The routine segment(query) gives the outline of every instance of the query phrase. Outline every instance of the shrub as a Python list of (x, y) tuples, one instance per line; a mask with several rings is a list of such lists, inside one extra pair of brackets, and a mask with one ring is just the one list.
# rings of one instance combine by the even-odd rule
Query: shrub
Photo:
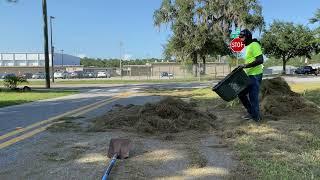
[(10, 89), (16, 89), (18, 84), (24, 83), (24, 82), (28, 83), (27, 79), (24, 78), (19, 76), (6, 76), (4, 79), (4, 86)]

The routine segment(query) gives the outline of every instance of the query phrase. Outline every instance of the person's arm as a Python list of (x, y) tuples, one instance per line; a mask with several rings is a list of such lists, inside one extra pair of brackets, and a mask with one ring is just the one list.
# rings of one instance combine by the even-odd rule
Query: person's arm
[(251, 62), (253, 63), (246, 64), (245, 63), (244, 68), (250, 68), (255, 67), (261, 64), (263, 64), (264, 61), (262, 53), (261, 55), (257, 56), (255, 60), (256, 61)]

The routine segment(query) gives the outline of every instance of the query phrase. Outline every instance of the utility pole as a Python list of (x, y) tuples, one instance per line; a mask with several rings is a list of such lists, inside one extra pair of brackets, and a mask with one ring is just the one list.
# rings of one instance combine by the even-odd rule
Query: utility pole
[(54, 18), (56, 17), (50, 16), (50, 26), (51, 34), (50, 32), (51, 36), (51, 62), (52, 68), (51, 72), (52, 70), (51, 74), (52, 78), (52, 82), (54, 82), (54, 61), (53, 63), (54, 55), (54, 51), (53, 40), (53, 36), (52, 23), (52, 19), (56, 19)]
[(120, 74), (122, 80), (122, 50), (123, 44), (120, 40)]
[(50, 88), (50, 84), (49, 61), (49, 53), (48, 36), (48, 30), (47, 13), (47, 5), (46, 0), (42, 0), (43, 17), (43, 21), (44, 39), (44, 44), (45, 62), (45, 66), (46, 84), (46, 88)]
[(238, 67), (239, 63), (238, 61), (240, 60), (238, 58), (239, 54), (240, 53), (236, 53), (236, 67)]

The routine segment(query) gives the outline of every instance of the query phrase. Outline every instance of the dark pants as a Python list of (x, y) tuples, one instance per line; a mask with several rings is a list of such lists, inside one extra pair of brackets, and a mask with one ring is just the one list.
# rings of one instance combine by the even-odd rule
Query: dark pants
[(247, 111), (255, 121), (260, 119), (259, 100), (259, 92), (260, 86), (262, 79), (262, 74), (258, 74), (260, 75), (249, 76), (251, 82), (249, 86), (239, 94), (239, 98), (242, 103), (247, 110)]

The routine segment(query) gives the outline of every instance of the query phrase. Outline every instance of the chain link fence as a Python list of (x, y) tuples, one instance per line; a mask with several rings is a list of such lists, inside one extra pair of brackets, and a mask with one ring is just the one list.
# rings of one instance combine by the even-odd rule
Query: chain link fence
[(186, 65), (175, 63), (156, 63), (148, 65), (127, 65), (122, 68), (122, 73), (120, 73), (120, 69), (113, 71), (112, 76), (114, 79), (131, 80), (162, 80), (169, 79), (190, 80), (209, 80), (220, 79), (225, 76), (231, 72), (233, 68), (227, 63), (206, 63), (205, 65), (201, 63), (194, 65), (190, 64)]
[[(226, 76), (232, 71), (233, 67), (228, 63), (217, 62), (215, 63), (212, 62), (204, 64), (202, 63), (191, 65), (193, 64), (182, 64), (171, 62), (161, 62), (157, 63), (153, 63), (145, 65), (125, 65), (120, 71), (120, 68), (106, 68), (86, 67), (80, 66), (66, 67), (56, 67), (56, 71), (67, 72), (70, 74), (73, 73), (77, 73), (80, 75), (73, 77), (66, 76), (67, 79), (87, 79), (96, 80), (103, 79), (96, 76), (100, 72), (106, 72), (106, 78), (112, 80), (169, 80), (173, 79), (180, 80), (190, 80), (194, 81), (201, 80), (211, 80), (220, 79)], [(6, 68), (0, 69), (0, 71), (14, 73), (17, 75), (21, 75), (24, 73), (30, 73), (43, 72), (43, 67), (31, 68), (14, 67), (10, 68)]]

